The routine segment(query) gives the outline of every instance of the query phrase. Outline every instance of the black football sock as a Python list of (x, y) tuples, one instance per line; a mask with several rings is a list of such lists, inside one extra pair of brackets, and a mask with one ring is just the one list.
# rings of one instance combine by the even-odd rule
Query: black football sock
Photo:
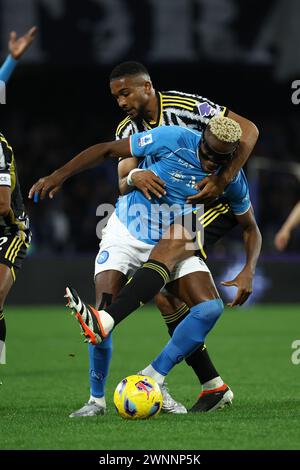
[(115, 322), (115, 326), (125, 318), (132, 312), (152, 299), (168, 281), (170, 273), (168, 269), (164, 264), (154, 260), (149, 259), (142, 267), (138, 269), (132, 278), (128, 282), (124, 288), (120, 291), (115, 300), (105, 311), (111, 315)]
[(219, 374), (215, 368), (211, 360), (207, 350), (206, 345), (203, 343), (199, 345), (198, 349), (185, 359), (187, 364), (192, 367), (202, 385), (207, 382), (219, 376)]
[[(5, 363), (5, 347), (6, 331), (6, 327), (4, 315), (2, 309), (0, 312), (0, 364), (3, 363)], [(2, 354), (2, 352), (3, 353), (3, 357)]]
[[(192, 354), (185, 359), (187, 364), (192, 367), (199, 380), (201, 384), (203, 384), (214, 378), (219, 376), (219, 375), (212, 362), (207, 351), (206, 346), (203, 342)], [(166, 323), (170, 336), (172, 336), (174, 331), (177, 326), (189, 313), (189, 307), (185, 304), (171, 314), (167, 315), (162, 313), (162, 315)]]

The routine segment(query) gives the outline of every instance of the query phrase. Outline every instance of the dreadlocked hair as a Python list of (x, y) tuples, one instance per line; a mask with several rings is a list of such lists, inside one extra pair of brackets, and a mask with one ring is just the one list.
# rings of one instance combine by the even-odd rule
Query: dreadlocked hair
[(242, 131), (240, 126), (237, 122), (230, 118), (221, 116), (216, 116), (209, 120), (208, 126), (211, 133), (219, 140), (223, 142), (230, 143), (235, 143), (239, 141), (242, 135)]

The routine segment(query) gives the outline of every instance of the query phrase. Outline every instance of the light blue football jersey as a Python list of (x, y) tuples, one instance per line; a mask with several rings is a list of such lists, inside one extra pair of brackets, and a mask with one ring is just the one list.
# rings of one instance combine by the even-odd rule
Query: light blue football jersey
[[(191, 213), (195, 206), (186, 203), (187, 197), (198, 193), (193, 185), (209, 175), (202, 168), (198, 153), (199, 144), (202, 136), (201, 132), (178, 126), (162, 126), (149, 131), (134, 134), (130, 137), (131, 151), (132, 155), (142, 159), (139, 168), (151, 170), (166, 183), (166, 195), (159, 199), (153, 196), (150, 202), (139, 190), (134, 190), (126, 195), (119, 198), (116, 207), (116, 214), (132, 235), (139, 240), (151, 244), (156, 244), (161, 237), (163, 233), (178, 215)], [(250, 207), (249, 188), (244, 172), (241, 170), (234, 179), (226, 188), (222, 196), (226, 198), (233, 212), (238, 215), (246, 212)]]

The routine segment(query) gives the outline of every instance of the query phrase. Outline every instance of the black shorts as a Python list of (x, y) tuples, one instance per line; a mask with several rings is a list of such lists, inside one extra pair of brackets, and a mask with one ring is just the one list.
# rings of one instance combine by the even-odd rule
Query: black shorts
[(0, 236), (0, 264), (4, 264), (10, 268), (14, 282), (16, 279), (17, 271), (21, 268), (23, 260), (27, 253), (29, 247), (29, 243), (25, 242), (26, 238), (21, 235), (14, 233), (16, 234), (8, 234)]
[(233, 229), (238, 224), (237, 220), (228, 203), (225, 199), (221, 199), (208, 206), (204, 206), (204, 210), (200, 210), (197, 208), (188, 214), (180, 217), (173, 222), (175, 223), (179, 223), (184, 226), (191, 235), (191, 240), (194, 244), (195, 251), (195, 255), (205, 260), (207, 259), (207, 249), (213, 245), (219, 240)]
[(238, 223), (235, 215), (226, 201), (219, 200), (219, 201), (208, 208), (206, 208), (203, 214), (197, 219), (197, 255), (206, 261), (207, 255), (207, 250), (224, 236), (230, 232)]

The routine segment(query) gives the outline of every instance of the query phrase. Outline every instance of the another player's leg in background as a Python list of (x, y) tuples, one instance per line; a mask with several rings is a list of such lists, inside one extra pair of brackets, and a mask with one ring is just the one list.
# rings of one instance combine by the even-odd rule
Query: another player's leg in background
[(4, 264), (0, 264), (0, 364), (6, 364), (6, 348), (5, 344), (6, 336), (6, 327), (3, 309), (6, 297), (10, 290), (13, 284), (13, 279), (10, 268)]
[[(106, 409), (105, 392), (105, 387), (108, 374), (113, 349), (112, 340), (112, 333), (102, 343), (97, 345), (89, 344), (89, 370), (90, 392), (90, 397), (88, 403), (75, 412), (71, 413), (70, 417), (83, 417), (94, 416), (104, 414)], [(95, 278), (96, 304), (96, 308), (101, 309), (108, 307), (118, 293), (127, 282), (126, 276), (121, 272), (114, 270), (107, 270), (97, 274)]]
[[(186, 363), (193, 369), (200, 383), (202, 390), (197, 399), (197, 411), (210, 411), (210, 403), (212, 403), (212, 396), (219, 397), (219, 387), (223, 387), (224, 383), (212, 362), (205, 344), (201, 343), (197, 349), (185, 359)], [(190, 311), (189, 307), (183, 302), (173, 295), (167, 292), (156, 294), (155, 300), (156, 304), (160, 311), (168, 329), (169, 334), (172, 338), (175, 329), (188, 315)], [(216, 403), (214, 403), (214, 409), (217, 409)], [(221, 404), (221, 396), (220, 398), (220, 406)]]

